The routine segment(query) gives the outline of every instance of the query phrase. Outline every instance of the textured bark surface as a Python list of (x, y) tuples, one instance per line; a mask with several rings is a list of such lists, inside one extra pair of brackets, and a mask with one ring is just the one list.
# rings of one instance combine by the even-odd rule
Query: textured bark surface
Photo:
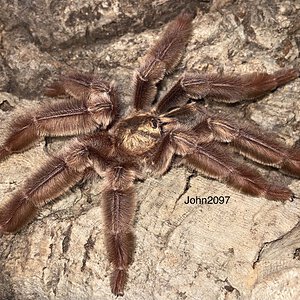
[[(138, 60), (161, 31), (161, 26), (178, 14), (183, 7), (189, 6), (197, 8), (197, 16), (194, 22), (194, 32), (183, 61), (177, 70), (162, 83), (161, 94), (165, 91), (185, 69), (232, 72), (275, 71), (282, 67), (299, 66), (300, 18), (300, 1), (241, 1), (220, 0), (211, 2), (189, 1), (145, 0), (139, 2), (114, 0), (62, 1), (50, 0), (0, 1), (1, 8), (0, 24), (0, 130), (2, 139), (8, 122), (26, 107), (33, 107), (48, 100), (40, 95), (42, 88), (55, 74), (72, 69), (96, 72), (116, 81), (122, 93), (123, 104), (130, 102), (132, 72), (138, 65)], [(299, 232), (300, 199), (284, 204), (245, 196), (221, 183), (205, 178), (181, 166), (176, 166), (161, 178), (149, 178), (137, 184), (138, 207), (135, 222), (137, 244), (124, 299), (300, 299), (300, 236)], [(36, 219), (17, 234), (0, 236), (0, 299), (114, 299), (109, 286), (110, 268), (104, 247), (103, 226), (101, 207), (102, 179), (95, 178), (75, 187), (41, 211)], [(217, 111), (225, 111), (233, 119), (259, 124), (262, 129), (277, 133), (280, 139), (291, 145), (298, 142), (300, 129), (299, 79), (260, 100), (229, 106), (206, 102)], [(45, 141), (41, 141), (28, 151), (11, 157), (0, 164), (0, 200), (10, 196), (48, 155), (45, 150)], [(261, 168), (261, 172), (271, 180), (285, 183), (300, 197), (300, 181), (283, 175), (272, 168)], [(229, 204), (207, 205), (183, 204), (187, 197), (205, 197), (230, 195)], [(68, 138), (48, 139), (48, 152), (53, 153), (62, 147)]]

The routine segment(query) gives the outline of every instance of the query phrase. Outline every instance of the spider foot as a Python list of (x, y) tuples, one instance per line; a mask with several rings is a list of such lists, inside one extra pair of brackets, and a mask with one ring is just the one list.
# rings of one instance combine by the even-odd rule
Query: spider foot
[(4, 160), (8, 155), (10, 155), (11, 152), (5, 148), (0, 148), (0, 161)]
[(12, 233), (17, 231), (26, 224), (33, 218), (37, 211), (37, 207), (33, 203), (29, 201), (27, 196), (23, 192), (16, 193), (9, 201), (1, 202), (0, 213), (0, 232), (6, 234)]
[(0, 225), (0, 236), (5, 235), (7, 235), (12, 233), (14, 232), (6, 230), (3, 226)]
[(292, 202), (297, 199), (300, 199), (300, 197), (297, 195), (293, 193), (289, 200), (291, 202)]
[(122, 269), (117, 269), (112, 273), (111, 280), (111, 289), (113, 294), (117, 296), (123, 296), (124, 294), (124, 287), (126, 283), (127, 279), (127, 274), (126, 270)]
[(295, 197), (294, 193), (288, 188), (283, 186), (270, 185), (265, 189), (264, 193), (264, 197), (269, 200), (287, 202), (285, 201), (290, 201), (292, 202)]

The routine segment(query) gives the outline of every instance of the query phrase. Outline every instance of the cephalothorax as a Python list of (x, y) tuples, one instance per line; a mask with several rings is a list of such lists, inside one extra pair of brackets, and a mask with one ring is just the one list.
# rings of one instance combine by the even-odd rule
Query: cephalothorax
[(231, 153), (224, 144), (228, 144), (245, 156), (261, 164), (272, 166), (294, 176), (300, 176), (300, 149), (290, 148), (279, 142), (270, 134), (266, 137), (257, 130), (240, 126), (219, 114), (211, 112), (195, 100), (205, 98), (230, 103), (259, 97), (298, 77), (300, 72), (296, 69), (279, 70), (273, 74), (257, 73), (242, 75), (231, 75), (192, 73), (187, 73), (181, 77), (165, 95), (154, 104), (158, 82), (178, 64), (192, 30), (192, 15), (184, 12), (168, 25), (163, 35), (146, 54), (141, 65), (134, 75), (134, 91), (131, 111), (126, 115), (119, 111), (119, 98), (114, 85), (94, 75), (73, 73), (62, 77), (45, 90), (47, 96), (61, 98), (35, 111), (26, 112), (10, 124), (9, 132), (0, 150), (0, 159), (24, 150), (41, 137), (48, 136), (80, 135), (58, 154), (52, 156), (47, 163), (28, 179), (24, 186), (11, 197), (0, 204), (0, 232), (14, 232), (28, 222), (45, 203), (57, 197), (79, 181), (89, 172), (95, 172), (107, 180), (103, 189), (103, 202), (106, 244), (109, 257), (114, 269), (111, 279), (111, 291), (117, 295), (123, 295), (128, 269), (131, 262), (134, 248), (134, 236), (132, 230), (132, 221), (135, 209), (135, 196), (134, 181), (141, 176), (145, 169), (159, 175), (166, 173), (175, 155), (182, 157), (184, 163), (212, 178), (216, 178), (247, 194), (280, 201), (293, 200), (294, 194), (288, 187), (270, 183), (254, 169), (242, 165), (233, 159)]
[(137, 114), (120, 122), (116, 127), (115, 134), (118, 140), (118, 145), (124, 150), (129, 152), (133, 154), (142, 154), (148, 151), (157, 145), (162, 134), (162, 124), (160, 119), (156, 116), (149, 114), (144, 113), (140, 114)]

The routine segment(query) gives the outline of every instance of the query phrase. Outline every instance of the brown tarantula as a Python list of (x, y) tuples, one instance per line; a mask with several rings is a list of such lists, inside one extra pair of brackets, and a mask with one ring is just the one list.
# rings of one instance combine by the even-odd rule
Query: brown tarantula
[(174, 157), (179, 156), (183, 157), (183, 162), (209, 177), (218, 179), (248, 195), (264, 197), (271, 200), (285, 201), (294, 199), (293, 192), (287, 187), (270, 183), (254, 169), (239, 164), (232, 157), (225, 144), (229, 144), (243, 155), (261, 164), (281, 169), (285, 173), (295, 176), (300, 176), (300, 150), (288, 147), (256, 129), (246, 129), (218, 114), (210, 112), (193, 99), (209, 98), (228, 103), (233, 103), (245, 99), (257, 98), (298, 77), (300, 72), (296, 69), (280, 70), (273, 74), (257, 73), (242, 75), (231, 75), (190, 73), (184, 74), (163, 98), (155, 102), (158, 82), (175, 68), (179, 62), (192, 30), (192, 14), (183, 11), (177, 18), (168, 25), (163, 35), (146, 54), (141, 65), (134, 75), (134, 92), (131, 112), (125, 116), (119, 112), (119, 100), (114, 83), (109, 83), (94, 75), (74, 74), (63, 76), (56, 82), (48, 87), (45, 92), (46, 96), (63, 98), (33, 111), (29, 111), (10, 124), (9, 132), (4, 143), (0, 148), (0, 159), (5, 159), (8, 155), (22, 151), (41, 137), (54, 136), (80, 135), (65, 150), (51, 157), (47, 163), (28, 179), (24, 186), (8, 200), (0, 204), (0, 231), (5, 232), (14, 232), (28, 222), (44, 204), (62, 194), (89, 173), (93, 171), (106, 179), (103, 195), (104, 218), (106, 226), (105, 238), (109, 258), (114, 267), (111, 279), (111, 290), (116, 295), (123, 295), (126, 281), (128, 268), (131, 263), (134, 249), (134, 235), (132, 229), (132, 221), (135, 209), (135, 198), (134, 181), (141, 176), (144, 169), (150, 170), (155, 174), (162, 175), (167, 171)]

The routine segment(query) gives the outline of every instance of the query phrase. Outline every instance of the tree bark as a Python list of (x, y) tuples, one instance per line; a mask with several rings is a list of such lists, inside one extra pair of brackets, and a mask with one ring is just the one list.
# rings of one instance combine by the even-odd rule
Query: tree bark
[[(109, 80), (114, 79), (118, 84), (124, 108), (131, 100), (132, 92), (129, 88), (134, 70), (138, 65), (138, 60), (158, 36), (164, 25), (186, 7), (197, 10), (197, 16), (194, 21), (194, 32), (182, 63), (162, 84), (159, 94), (163, 95), (184, 71), (194, 69), (207, 72), (242, 73), (260, 71), (272, 72), (284, 67), (299, 66), (299, 1), (221, 1), (206, 2), (189, 1), (155, 0), (144, 0), (137, 6), (134, 1), (109, 0), (105, 1), (76, 1), (36, 0), (1, 3), (0, 36), (0, 131), (2, 140), (10, 119), (15, 117), (26, 108), (33, 107), (49, 100), (42, 97), (42, 88), (56, 75), (73, 69), (98, 73)], [(176, 163), (170, 171), (161, 178), (146, 177), (145, 181), (137, 183), (138, 206), (134, 224), (136, 236), (136, 250), (133, 263), (130, 268), (124, 299), (282, 299), (299, 299), (300, 255), (299, 221), (300, 199), (285, 204), (244, 195), (217, 181), (206, 178)], [(30, 224), (17, 233), (0, 237), (0, 298), (14, 300), (49, 299), (114, 299), (109, 286), (109, 277), (111, 270), (104, 247), (104, 234), (101, 198), (103, 182), (99, 177), (77, 185), (59, 199), (46, 206)], [(298, 142), (300, 118), (299, 78), (261, 99), (234, 105), (224, 105), (208, 101), (202, 104), (229, 115), (232, 120), (257, 124), (261, 129), (275, 133), (290, 146)], [(45, 150), (45, 141), (41, 141), (24, 153), (12, 156), (0, 165), (0, 200), (9, 197), (48, 155)], [(263, 168), (239, 157), (242, 162), (260, 170), (271, 181), (285, 183), (300, 197), (300, 181), (282, 174), (272, 168)], [(196, 197), (202, 198), (210, 196), (230, 196), (228, 204), (185, 204), (187, 198)], [(61, 148), (68, 138), (47, 139), (47, 149), (50, 154)]]

